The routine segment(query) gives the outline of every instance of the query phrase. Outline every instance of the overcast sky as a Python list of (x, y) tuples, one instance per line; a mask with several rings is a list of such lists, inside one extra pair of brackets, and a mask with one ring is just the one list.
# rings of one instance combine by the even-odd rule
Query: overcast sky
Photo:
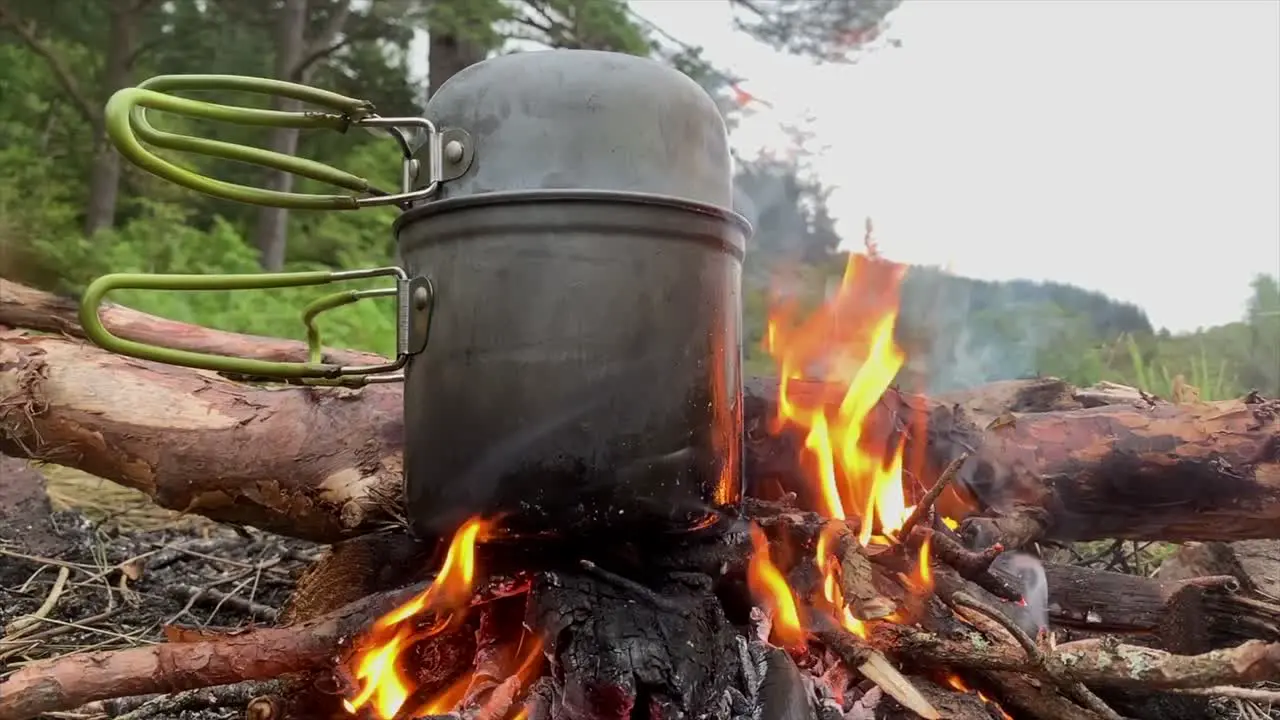
[(823, 180), (835, 189), (830, 203), (844, 237), (860, 242), (863, 217), (873, 217), (883, 253), (900, 261), (951, 266), (958, 274), (995, 279), (1053, 279), (1095, 289), (1145, 308), (1154, 324), (1179, 331), (1241, 319), (1251, 277), (1261, 271), (1280, 274), (1280, 0), (908, 0), (890, 16), (890, 34), (902, 47), (876, 53), (855, 65), (818, 66), (772, 52), (733, 30), (728, 0), (631, 0), (635, 11), (686, 43), (702, 46), (711, 60), (747, 79), (743, 87), (778, 108), (757, 113), (734, 136), (743, 149), (781, 143), (778, 123), (811, 112), (824, 150), (816, 165)]

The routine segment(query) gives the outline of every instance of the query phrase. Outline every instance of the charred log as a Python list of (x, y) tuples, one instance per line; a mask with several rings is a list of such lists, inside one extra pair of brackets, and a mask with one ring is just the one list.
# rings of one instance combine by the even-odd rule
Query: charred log
[(1110, 635), (1123, 637), (1126, 642), (1152, 645), (1177, 652), (1196, 653), (1232, 646), (1248, 639), (1280, 641), (1280, 602), (1263, 594), (1245, 588), (1231, 576), (1205, 576), (1176, 580), (1163, 580), (1070, 566), (1048, 565), (1045, 569), (1049, 593), (1049, 616), (1054, 626), (1084, 636)]

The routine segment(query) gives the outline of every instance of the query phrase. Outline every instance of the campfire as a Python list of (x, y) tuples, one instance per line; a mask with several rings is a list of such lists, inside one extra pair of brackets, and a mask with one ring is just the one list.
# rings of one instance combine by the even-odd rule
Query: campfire
[[(500, 519), (473, 517), (459, 527), (431, 581), (409, 600), (382, 616), (357, 638), (342, 666), (345, 711), (356, 717), (383, 720), (444, 717), (537, 720), (658, 717), (880, 717), (895, 705), (907, 717), (1013, 717), (977, 685), (986, 679), (942, 670), (910, 680), (876, 648), (911, 646), (922, 630), (1020, 645), (1028, 665), (1044, 665), (1052, 646), (1043, 599), (1031, 607), (1019, 576), (992, 568), (1005, 554), (1000, 544), (969, 550), (957, 533), (958, 517), (974, 504), (954, 481), (968, 454), (956, 456), (928, 488), (923, 458), (908, 462), (906, 438), (925, 436), (928, 417), (908, 406), (886, 418), (873, 416), (907, 359), (893, 338), (903, 267), (874, 256), (851, 254), (838, 291), (815, 311), (802, 318), (794, 306), (779, 306), (770, 318), (766, 343), (779, 368), (776, 407), (766, 432), (798, 438), (797, 475), (776, 487), (772, 498), (748, 497), (740, 517), (714, 524), (697, 539), (648, 549), (664, 555), (656, 564), (671, 566), (665, 578), (613, 549), (561, 546), (524, 565), (502, 544)], [(1121, 717), (1067, 672), (1049, 674), (1064, 695), (1100, 718)], [(474, 662), (453, 672), (429, 665), (443, 656), (431, 648), (474, 635)], [(820, 367), (820, 393), (797, 383)], [(647, 620), (637, 625), (613, 616), (642, 608)], [(1043, 587), (1043, 568), (1030, 558), (1031, 572)], [(609, 540), (625, 549), (640, 540), (622, 537)], [(590, 606), (590, 618), (565, 619)], [(693, 629), (681, 618), (702, 615)], [(671, 595), (672, 582), (687, 586)], [(754, 491), (770, 484), (758, 477)], [(708, 554), (719, 567), (698, 560)]]
[[(945, 533), (949, 557), (967, 559), (966, 567), (1008, 596), (1016, 591), (985, 570), (997, 553), (969, 553), (952, 533), (958, 522), (934, 510), (961, 463), (955, 461), (931, 491), (921, 487), (922, 503), (908, 504), (903, 479), (906, 434), (923, 432), (924, 417), (903, 417), (888, 436), (868, 426), (871, 414), (906, 361), (893, 336), (903, 267), (868, 255), (851, 254), (838, 292), (802, 322), (795, 322), (795, 307), (780, 307), (769, 322), (767, 345), (779, 366), (777, 409), (770, 432), (798, 429), (803, 436), (802, 466), (809, 469), (803, 495), (816, 500), (812, 507), (799, 507), (793, 489), (777, 500), (750, 499), (743, 514), (703, 541), (746, 555), (746, 596), (737, 601), (759, 606), (734, 637), (742, 649), (734, 676), (712, 675), (704, 680), (717, 690), (702, 707), (689, 705), (690, 697), (648, 697), (656, 705), (640, 715), (661, 717), (660, 704), (701, 713), (728, 714), (782, 701), (760, 696), (762, 677), (753, 677), (758, 660), (779, 647), (814, 678), (788, 690), (842, 716), (869, 696), (858, 684), (861, 679), (923, 718), (942, 717), (930, 701), (865, 641), (876, 624), (915, 625), (930, 606), (934, 586), (931, 553), (935, 533)], [(502, 578), (477, 570), (477, 547), (501, 533), (499, 521), (476, 517), (465, 522), (452, 539), (442, 563), (426, 589), (378, 620), (358, 642), (347, 664), (351, 688), (343, 706), (354, 715), (382, 720), (430, 717), (461, 710), (483, 718), (635, 717), (635, 704), (646, 698), (640, 688), (592, 687), (585, 698), (570, 699), (568, 685), (534, 682), (543, 670), (544, 628), (496, 621), (498, 610), (475, 602), (483, 586), (501, 585), (509, 590), (492, 603), (539, 602), (520, 596), (548, 583), (525, 580), (533, 571), (553, 575), (559, 571), (545, 566)], [(477, 654), (482, 646), (493, 653), (443, 684), (422, 682), (416, 649), (466, 628), (473, 611), (479, 613)], [(664, 596), (641, 582), (605, 571), (585, 557), (572, 571), (586, 571), (632, 595), (629, 601), (667, 607)], [(822, 393), (803, 395), (789, 382), (819, 363), (826, 368)], [(874, 584), (873, 560), (900, 579), (895, 598), (881, 594)], [(961, 677), (949, 674), (947, 684), (970, 693)], [(577, 702), (589, 705), (558, 713), (553, 707)], [(975, 695), (1002, 716), (997, 704)], [(649, 688), (665, 694), (676, 688)]]
[[(855, 254), (840, 292), (811, 314), (779, 307), (768, 337), (780, 379), (746, 382), (746, 495), (736, 512), (684, 533), (573, 539), (509, 537), (500, 517), (473, 517), (439, 543), (417, 541), (396, 521), (396, 468), (343, 488), (368, 494), (359, 513), (325, 488), (336, 458), (368, 456), (370, 445), (328, 430), (367, 426), (375, 438), (397, 438), (398, 388), (371, 385), (354, 404), (344, 391), (257, 389), (207, 375), (121, 358), (58, 335), (0, 336), (6, 379), (5, 449), (82, 464), (132, 487), (151, 488), (157, 501), (228, 522), (254, 524), (333, 545), (298, 581), (275, 626), (233, 630), (168, 628), (162, 644), (38, 659), (0, 680), (0, 719), (17, 720), (99, 706), (105, 699), (190, 689), (241, 703), (250, 687), (249, 717), (613, 719), (640, 717), (1060, 719), (1206, 717), (1205, 696), (1274, 703), (1275, 691), (1247, 684), (1275, 679), (1280, 665), (1280, 606), (1242, 571), (1205, 563), (1164, 580), (1037, 560), (1026, 554), (1049, 536), (1232, 539), (1273, 535), (1276, 504), (1222, 501), (1217, 522), (1168, 502), (1174, 489), (1214, 509), (1211, 488), (1230, 482), (1247, 495), (1244, 467), (1262, 484), (1273, 470), (1275, 402), (1258, 398), (1192, 407), (1173, 406), (1117, 387), (1077, 390), (1052, 379), (997, 385), (954, 398), (929, 399), (888, 386), (904, 360), (891, 335), (899, 267)], [(230, 435), (141, 434), (132, 407), (146, 407), (152, 428), (211, 415), (189, 411), (213, 387), (223, 408), (272, 407), (257, 425), (237, 425)], [(190, 347), (253, 355), (256, 340), (174, 323), (112, 307), (105, 321), (142, 336), (178, 338)], [(53, 297), (6, 282), (0, 323), (75, 333), (74, 309)], [(228, 444), (252, 458), (272, 458), (281, 440), (305, 426), (301, 459), (267, 468), (290, 482), (292, 498), (277, 507), (262, 481), (225, 464)], [(184, 495), (202, 482), (165, 471), (133, 479), (142, 453), (165, 447), (174, 469), (199, 468), (217, 479), (204, 489), (234, 501), (202, 504)], [(81, 392), (124, 377), (150, 399), (105, 406)], [(310, 486), (328, 494), (333, 520), (299, 511)], [(1140, 513), (1124, 483), (1144, 483), (1154, 502)], [(1184, 440), (1174, 455), (1148, 453), (1171, 435)], [(310, 481), (308, 457), (327, 458)], [(1111, 454), (1082, 454), (1102, 439)], [(881, 293), (852, 296), (853, 282)], [(1203, 465), (1198, 454), (1212, 451), (1220, 460)]]

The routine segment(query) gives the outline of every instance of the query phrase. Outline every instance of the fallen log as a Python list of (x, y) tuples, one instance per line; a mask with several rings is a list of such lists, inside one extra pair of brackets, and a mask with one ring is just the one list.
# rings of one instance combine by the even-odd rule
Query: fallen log
[[(63, 337), (5, 334), (0, 341), (0, 452), (71, 466), (143, 491), (164, 507), (326, 543), (396, 523), (400, 502), (401, 398), (399, 386), (372, 386), (361, 389), (253, 387), (207, 373), (117, 356)], [(964, 396), (932, 399), (891, 390), (873, 413), (871, 439), (902, 431), (904, 418), (927, 417), (927, 432), (907, 435), (908, 457), (918, 457), (916, 492), (927, 488), (953, 458), (970, 453), (955, 483), (979, 502), (985, 516), (970, 519), (968, 531), (1016, 548), (1038, 538), (1068, 539), (1231, 540), (1280, 537), (1280, 401), (1232, 401), (1179, 406), (1147, 398), (1098, 407), (1095, 394), (1077, 395), (1063, 382), (1047, 379), (998, 384), (997, 393), (980, 388)], [(776, 411), (776, 383), (756, 378), (746, 383), (747, 481), (754, 490), (770, 482), (803, 495), (812, 488), (797, 436), (765, 431)], [(0, 323), (75, 330), (64, 303), (47, 302), (29, 310), (43, 294), (0, 281)], [(254, 355), (249, 337), (199, 329), (179, 330), (163, 321), (175, 345), (227, 354)], [(144, 333), (150, 321), (124, 310), (117, 332)], [(264, 356), (287, 357), (303, 344), (272, 341)], [(957, 514), (957, 498), (945, 492), (938, 509)], [(794, 383), (803, 392), (825, 392), (821, 383)]]
[(1126, 641), (1184, 653), (1197, 653), (1235, 645), (1248, 638), (1280, 642), (1280, 601), (1244, 587), (1231, 576), (1189, 576), (1180, 580), (1165, 580), (1072, 566), (1045, 565), (1048, 590), (1048, 616), (1054, 627), (1089, 636), (1105, 635), (1122, 638)]

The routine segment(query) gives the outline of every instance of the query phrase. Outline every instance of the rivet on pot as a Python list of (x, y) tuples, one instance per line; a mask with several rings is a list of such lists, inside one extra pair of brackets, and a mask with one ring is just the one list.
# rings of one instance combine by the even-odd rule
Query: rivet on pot
[(464, 149), (461, 143), (457, 140), (451, 140), (444, 146), (444, 155), (446, 160), (451, 163), (456, 163), (462, 160), (464, 155)]

